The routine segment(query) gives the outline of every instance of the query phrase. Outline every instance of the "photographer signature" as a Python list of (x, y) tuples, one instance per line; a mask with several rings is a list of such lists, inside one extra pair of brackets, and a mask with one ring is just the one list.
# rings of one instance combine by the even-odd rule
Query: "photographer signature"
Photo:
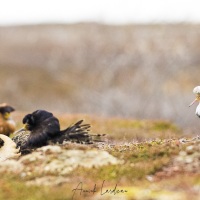
[(115, 184), (114, 188), (106, 189), (105, 190), (104, 183), (105, 185), (105, 181), (104, 179), (101, 185), (100, 190), (101, 191), (97, 191), (97, 186), (95, 183), (94, 186), (92, 188), (88, 189), (83, 188), (83, 182), (79, 182), (77, 186), (75, 187), (77, 188), (72, 189), (73, 194), (72, 198), (73, 200), (75, 196), (79, 194), (80, 196), (84, 193), (90, 194), (93, 195), (98, 192), (103, 196), (103, 195), (110, 194), (115, 195), (123, 193), (127, 193), (128, 191), (124, 189), (120, 189), (118, 188), (118, 184)]

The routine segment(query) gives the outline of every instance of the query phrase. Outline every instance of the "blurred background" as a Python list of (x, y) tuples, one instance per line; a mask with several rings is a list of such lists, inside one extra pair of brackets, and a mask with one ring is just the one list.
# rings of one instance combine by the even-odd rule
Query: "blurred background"
[(110, 0), (75, 0), (71, 1), (65, 0), (22, 0), (14, 1), (8, 0), (0, 3), (0, 90), (1, 102), (7, 102), (19, 111), (31, 112), (37, 109), (45, 109), (53, 112), (70, 113), (85, 113), (103, 116), (111, 116), (138, 119), (164, 119), (169, 120), (177, 124), (187, 132), (199, 134), (200, 128), (200, 121), (195, 115), (196, 104), (192, 108), (187, 107), (195, 97), (191, 90), (200, 83), (200, 13), (198, 7), (198, 0)]

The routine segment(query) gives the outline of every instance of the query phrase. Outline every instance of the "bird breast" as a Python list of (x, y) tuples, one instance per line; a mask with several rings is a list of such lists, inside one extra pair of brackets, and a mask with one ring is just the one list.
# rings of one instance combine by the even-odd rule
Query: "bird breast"
[(196, 114), (199, 118), (200, 116), (200, 104), (199, 104), (196, 109)]

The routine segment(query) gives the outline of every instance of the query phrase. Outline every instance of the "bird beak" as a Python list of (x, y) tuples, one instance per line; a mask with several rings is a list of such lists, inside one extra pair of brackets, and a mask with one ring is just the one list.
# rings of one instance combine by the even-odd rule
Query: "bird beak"
[(14, 136), (15, 135), (23, 131), (27, 131), (26, 130), (24, 127), (18, 130), (19, 131), (14, 132)]
[(15, 132), (14, 131), (14, 135), (15, 135), (23, 131), (27, 131), (29, 126), (28, 124), (25, 124), (22, 128)]
[(4, 116), (7, 121), (10, 117), (10, 113), (8, 112), (7, 111), (4, 115)]
[(197, 98), (192, 102), (191, 103), (189, 106), (189, 107), (193, 105), (197, 100), (198, 102), (198, 98)]

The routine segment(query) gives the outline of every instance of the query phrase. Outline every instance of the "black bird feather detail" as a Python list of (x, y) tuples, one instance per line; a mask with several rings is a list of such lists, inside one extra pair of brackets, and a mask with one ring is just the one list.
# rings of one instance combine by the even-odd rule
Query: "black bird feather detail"
[[(92, 143), (97, 141), (101, 142), (100, 135), (91, 135), (88, 133), (90, 130), (90, 124), (82, 124), (84, 120), (81, 120), (63, 130), (60, 130), (60, 126), (59, 122), (57, 118), (53, 116), (53, 114), (47, 111), (43, 110), (37, 110), (31, 114), (27, 114), (23, 119), (23, 124), (25, 124), (27, 130), (25, 134), (23, 133), (20, 134), (13, 137), (13, 142), (14, 140), (17, 145), (17, 147), (20, 147), (20, 150), (22, 154), (30, 153), (33, 149), (47, 145), (51, 143), (55, 144), (56, 143), (62, 144), (65, 141), (70, 141), (79, 143), (92, 144)], [(96, 136), (99, 138), (93, 140), (94, 136)]]
[(0, 148), (4, 145), (4, 141), (0, 138)]

